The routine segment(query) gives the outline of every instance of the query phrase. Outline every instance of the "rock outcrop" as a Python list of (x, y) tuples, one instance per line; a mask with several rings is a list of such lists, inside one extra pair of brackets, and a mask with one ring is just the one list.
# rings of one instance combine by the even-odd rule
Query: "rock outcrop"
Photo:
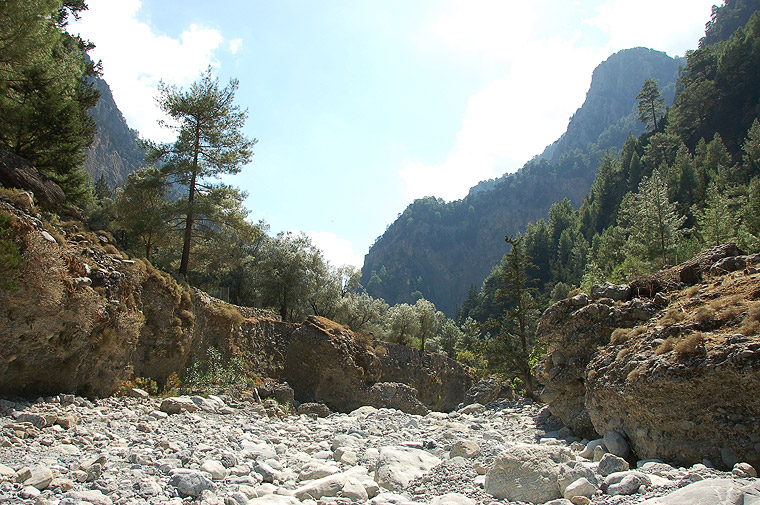
[(50, 180), (23, 158), (4, 150), (0, 150), (0, 185), (10, 188), (18, 188), (31, 191), (39, 204), (43, 207), (49, 209), (61, 204), (65, 199), (65, 195), (62, 189), (54, 182)]
[(760, 464), (760, 430), (756, 421), (760, 415), (760, 275), (756, 266), (760, 259), (754, 256), (731, 256), (742, 252), (731, 243), (704, 252), (689, 262), (651, 276), (632, 290), (633, 295), (644, 292), (643, 286), (649, 286), (653, 300), (636, 298), (623, 303), (607, 299), (591, 300), (584, 295), (560, 301), (545, 312), (538, 325), (539, 339), (548, 346), (547, 358), (535, 369), (544, 389), (541, 396), (549, 405), (550, 411), (579, 435), (591, 438), (614, 430), (626, 440), (637, 458), (654, 458), (691, 465), (705, 459), (720, 467), (731, 468), (737, 461), (746, 461), (754, 465)]
[[(224, 363), (235, 357), (251, 375), (290, 383), (288, 399), (272, 396), (283, 405), (294, 401), (323, 403), (331, 410), (346, 412), (363, 405), (375, 404), (379, 407), (405, 407), (419, 414), (432, 410), (453, 410), (462, 400), (473, 379), (466, 368), (445, 357), (390, 344), (376, 353), (377, 345), (356, 336), (353, 332), (327, 319), (311, 317), (301, 324), (284, 322), (271, 312), (227, 304), (191, 287), (139, 260), (128, 260), (116, 250), (108, 233), (86, 231), (84, 225), (71, 223), (57, 231), (9, 203), (0, 200), (0, 211), (8, 215), (9, 237), (20, 247), (18, 268), (12, 273), (13, 289), (0, 289), (0, 306), (4, 314), (0, 324), (0, 343), (5, 355), (0, 361), (0, 395), (12, 396), (69, 393), (102, 396), (114, 393), (124, 381), (141, 376), (163, 383), (174, 373), (182, 371), (197, 359), (206, 359), (212, 347)], [(370, 390), (375, 383), (399, 383), (395, 390), (405, 392), (406, 401), (390, 401), (386, 389)]]

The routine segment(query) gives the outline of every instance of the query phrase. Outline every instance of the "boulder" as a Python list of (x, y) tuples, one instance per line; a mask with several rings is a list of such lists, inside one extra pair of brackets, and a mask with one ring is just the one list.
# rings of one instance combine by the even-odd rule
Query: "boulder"
[(596, 486), (587, 479), (582, 477), (568, 485), (565, 489), (563, 493), (565, 499), (571, 500), (576, 497), (579, 496), (590, 498), (596, 494), (599, 490)]
[(160, 406), (160, 411), (170, 414), (177, 414), (183, 411), (191, 412), (195, 412), (201, 409), (188, 397), (170, 397), (163, 400)]
[(591, 286), (591, 297), (596, 300), (607, 298), (617, 301), (625, 301), (629, 299), (631, 292), (631, 287), (628, 285), (618, 285), (608, 282), (604, 282), (603, 284)]
[(66, 197), (62, 189), (54, 182), (50, 180), (26, 160), (8, 151), (0, 150), (0, 185), (11, 188), (18, 188), (30, 191), (34, 194), (37, 201), (42, 207), (50, 209), (64, 202)]
[(537, 338), (547, 346), (546, 358), (535, 367), (536, 378), (544, 386), (540, 394), (541, 400), (548, 404), (550, 411), (578, 436), (592, 439), (598, 437), (585, 406), (586, 388), (586, 368), (599, 347), (608, 344), (613, 330), (620, 327), (630, 328), (650, 318), (659, 309), (653, 304), (635, 299), (618, 306), (613, 306), (599, 302), (590, 302), (585, 293), (556, 303), (545, 311), (538, 323)]
[(624, 435), (616, 430), (607, 430), (604, 435), (603, 439), (604, 445), (609, 453), (610, 453), (621, 458), (627, 458), (630, 453), (630, 447)]
[(735, 256), (740, 256), (744, 254), (735, 243), (729, 243), (711, 248), (704, 251), (695, 257), (676, 267), (680, 281), (686, 284), (692, 285), (702, 281), (704, 276), (709, 273), (712, 266), (722, 259)]
[(608, 452), (601, 459), (598, 464), (598, 471), (601, 476), (606, 477), (614, 473), (626, 471), (630, 469), (629, 463), (624, 459)]
[(331, 413), (330, 409), (324, 404), (318, 403), (308, 402), (310, 403), (304, 403), (300, 405), (297, 410), (298, 414), (302, 415), (306, 415), (315, 416), (321, 418), (328, 417)]
[(574, 460), (574, 455), (570, 450), (562, 447), (532, 444), (520, 444), (508, 448), (495, 459), (492, 467), (486, 475), (484, 488), (486, 492), (499, 499), (504, 499), (512, 501), (525, 501), (535, 503), (544, 503), (551, 500), (561, 498), (558, 482), (559, 469), (561, 464)]
[(441, 459), (423, 450), (400, 446), (381, 447), (376, 465), (375, 481), (382, 487), (392, 491), (402, 491), (414, 479), (423, 475), (432, 468), (441, 463)]
[(286, 352), (282, 376), (294, 390), (295, 398), (304, 403), (315, 402), (324, 404), (334, 411), (349, 412), (368, 403), (368, 387), (379, 381), (381, 374), (381, 365), (377, 356), (367, 347), (358, 342), (350, 331), (325, 319), (311, 316), (292, 333)]
[(418, 349), (403, 345), (376, 341), (374, 345), (382, 347), (385, 351), (381, 358), (381, 382), (394, 382), (406, 384), (416, 389), (419, 401), (430, 410), (448, 412), (456, 409), (458, 405), (464, 401), (466, 391), (473, 385), (473, 378), (470, 369), (442, 354), (423, 352)]
[(651, 485), (651, 479), (645, 474), (641, 472), (633, 470), (613, 473), (607, 476), (602, 487), (605, 492), (610, 495), (628, 495), (636, 493), (641, 486)]
[(393, 408), (410, 414), (425, 415), (430, 411), (417, 399), (417, 390), (414, 388), (405, 384), (390, 382), (375, 383), (369, 390), (368, 404), (376, 408)]
[(754, 481), (750, 483), (723, 478), (716, 479), (706, 479), (688, 485), (665, 496), (649, 499), (641, 503), (641, 505), (719, 505), (752, 504), (760, 502), (760, 481)]
[(488, 377), (477, 382), (469, 389), (465, 392), (464, 405), (478, 403), (482, 405), (502, 399), (506, 399), (510, 400), (515, 397), (510, 384), (496, 377)]
[(461, 457), (468, 459), (479, 457), (482, 452), (480, 446), (476, 442), (467, 440), (459, 440), (450, 448), (450, 458)]
[(557, 481), (560, 493), (564, 494), (565, 489), (572, 483), (582, 478), (598, 487), (600, 484), (595, 471), (595, 466), (590, 463), (572, 461), (559, 466)]

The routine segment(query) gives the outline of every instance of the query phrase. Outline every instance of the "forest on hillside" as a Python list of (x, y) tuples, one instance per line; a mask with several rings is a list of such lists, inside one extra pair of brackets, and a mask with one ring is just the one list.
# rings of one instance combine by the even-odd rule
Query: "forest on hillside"
[[(461, 239), (478, 247), (487, 242), (500, 245), (490, 272), (480, 287), (473, 286), (454, 317), (448, 317), (423, 295), (431, 291), (430, 278), (401, 277), (386, 264), (365, 275), (353, 268), (330, 264), (305, 234), (269, 234), (266, 223), (250, 221), (242, 190), (219, 182), (222, 175), (236, 173), (251, 158), (256, 142), (240, 133), (248, 112), (235, 104), (236, 79), (222, 84), (209, 68), (188, 88), (161, 86), (158, 97), (162, 109), (176, 120), (177, 141), (163, 144), (147, 143), (137, 147), (147, 153), (145, 166), (131, 173), (124, 184), (114, 191), (102, 176), (93, 184), (84, 168), (85, 148), (92, 144), (96, 126), (88, 112), (96, 104), (98, 65), (85, 57), (92, 44), (65, 33), (66, 20), (87, 7), (82, 0), (49, 0), (37, 3), (12, 0), (0, 4), (0, 17), (13, 21), (0, 26), (0, 149), (27, 160), (63, 189), (66, 199), (45, 209), (51, 226), (77, 219), (106, 234), (125, 256), (141, 258), (191, 284), (237, 304), (270, 309), (285, 320), (299, 321), (311, 314), (328, 317), (364, 335), (447, 354), (482, 371), (530, 381), (530, 364), (541, 351), (532, 338), (536, 316), (552, 301), (605, 280), (623, 282), (686, 259), (708, 246), (734, 240), (747, 251), (760, 251), (760, 23), (759, 2), (736, 0), (715, 9), (698, 48), (690, 52), (672, 91), (672, 107), (666, 107), (668, 90), (651, 77), (635, 90), (636, 129), (627, 118), (600, 133), (586, 153), (565, 137), (514, 175), (493, 183), (516, 196), (514, 211), (475, 227), (468, 220), (500, 194), (483, 187), (470, 198), (450, 203), (432, 198), (416, 201), (393, 226), (410, 235), (423, 234), (440, 250)], [(0, 288), (12, 290), (23, 243), (16, 243), (11, 216), (0, 212)], [(394, 275), (406, 298), (392, 306), (372, 292)], [(547, 201), (546, 209), (528, 221), (520, 209), (540, 196)], [(429, 223), (451, 220), (459, 223), (454, 235), (432, 234)], [(454, 267), (444, 274), (453, 276), (471, 263), (466, 250), (453, 256)], [(503, 219), (525, 227), (502, 239)], [(20, 191), (3, 186), (0, 198), (19, 202)], [(679, 65), (656, 56), (668, 72)], [(416, 261), (433, 262), (435, 258), (421, 256)], [(622, 143), (620, 151), (606, 148)]]

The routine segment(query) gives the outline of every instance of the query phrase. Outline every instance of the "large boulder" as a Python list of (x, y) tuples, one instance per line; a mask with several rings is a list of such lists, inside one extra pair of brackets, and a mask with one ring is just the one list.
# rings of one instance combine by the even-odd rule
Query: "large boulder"
[(502, 399), (513, 400), (514, 394), (510, 383), (493, 376), (481, 380), (476, 383), (465, 392), (464, 406), (476, 403), (483, 405)]
[(586, 407), (595, 429), (600, 433), (616, 429), (625, 436), (639, 459), (659, 459), (690, 465), (708, 459), (718, 466), (730, 469), (736, 461), (746, 461), (754, 465), (760, 464), (760, 454), (757, 449), (757, 420), (760, 416), (760, 343), (757, 339), (734, 335), (714, 335), (691, 350), (666, 350), (664, 337), (674, 330), (660, 326), (629, 343), (624, 351), (615, 347), (602, 349), (589, 363), (586, 379)]
[(389, 382), (375, 383), (369, 390), (369, 405), (378, 408), (393, 408), (410, 414), (425, 415), (430, 411), (418, 400), (416, 389), (405, 384)]
[(485, 482), (485, 491), (497, 498), (512, 501), (522, 501), (534, 503), (543, 503), (562, 497), (558, 483), (558, 478), (561, 464), (570, 462), (575, 459), (574, 455), (569, 449), (557, 446), (530, 444), (522, 444), (510, 447), (500, 454), (493, 462), (493, 466), (486, 475)]
[(459, 404), (463, 402), (466, 391), (473, 385), (473, 376), (468, 368), (442, 354), (424, 352), (412, 347), (384, 342), (376, 342), (376, 345), (383, 347), (385, 351), (381, 358), (382, 376), (382, 382), (395, 382), (407, 384), (417, 390), (419, 399), (425, 406), (431, 410), (447, 412), (456, 409)]
[(378, 358), (371, 349), (355, 339), (352, 333), (339, 325), (323, 318), (311, 316), (292, 333), (286, 352), (283, 373), (283, 377), (294, 390), (295, 398), (301, 402), (316, 402), (326, 404), (332, 411), (349, 412), (363, 405), (367, 405), (369, 400), (368, 388), (380, 380), (381, 375), (381, 365)]
[(0, 185), (11, 188), (19, 188), (30, 191), (34, 194), (37, 201), (42, 207), (51, 208), (63, 203), (65, 199), (65, 195), (62, 189), (57, 184), (46, 177), (26, 160), (8, 151), (0, 150)]
[(441, 459), (424, 450), (401, 446), (389, 446), (380, 449), (375, 472), (375, 480), (381, 487), (393, 491), (400, 491), (407, 487), (412, 480), (423, 475), (431, 469), (441, 463)]
[(749, 482), (722, 478), (719, 479), (708, 479), (693, 483), (662, 497), (652, 498), (640, 503), (642, 505), (727, 505), (760, 503), (760, 481)]
[(599, 347), (607, 345), (614, 329), (621, 327), (630, 328), (647, 320), (658, 310), (654, 304), (636, 299), (619, 305), (603, 302), (592, 302), (585, 293), (560, 301), (547, 309), (539, 321), (537, 331), (538, 339), (547, 346), (546, 359), (535, 368), (536, 376), (544, 387), (540, 394), (541, 400), (548, 404), (550, 411), (577, 435), (588, 438), (596, 438), (596, 432), (585, 406), (586, 386), (586, 368)]
[(678, 275), (681, 282), (691, 285), (701, 282), (706, 275), (710, 273), (710, 270), (715, 263), (725, 258), (743, 255), (743, 251), (734, 243), (728, 243), (708, 249), (677, 267)]

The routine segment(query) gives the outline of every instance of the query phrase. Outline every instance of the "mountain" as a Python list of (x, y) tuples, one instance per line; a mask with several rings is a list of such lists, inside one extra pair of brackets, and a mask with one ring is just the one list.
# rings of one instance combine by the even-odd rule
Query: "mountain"
[(664, 53), (644, 48), (635, 48), (615, 53), (596, 68), (584, 104), (570, 120), (565, 134), (515, 173), (477, 184), (464, 199), (448, 202), (430, 197), (417, 200), (410, 205), (374, 244), (366, 256), (362, 272), (362, 283), (373, 297), (383, 297), (390, 304), (411, 302), (422, 296), (434, 302), (440, 310), (452, 316), (470, 287), (479, 285), (506, 251), (503, 236), (523, 230), (528, 223), (544, 218), (553, 202), (568, 198), (576, 208), (587, 193), (594, 178), (597, 164), (606, 149), (619, 150), (630, 132), (641, 133), (642, 127), (638, 122), (636, 96), (647, 78), (656, 78), (668, 104), (672, 102), (681, 59), (672, 59)]
[(102, 175), (111, 188), (118, 186), (125, 182), (128, 175), (144, 165), (143, 159), (146, 152), (139, 146), (137, 131), (130, 129), (115, 102), (109, 86), (103, 79), (95, 78), (94, 85), (100, 93), (100, 98), (97, 104), (89, 111), (96, 123), (97, 129), (92, 145), (87, 151), (85, 166), (93, 181), (97, 181)]

